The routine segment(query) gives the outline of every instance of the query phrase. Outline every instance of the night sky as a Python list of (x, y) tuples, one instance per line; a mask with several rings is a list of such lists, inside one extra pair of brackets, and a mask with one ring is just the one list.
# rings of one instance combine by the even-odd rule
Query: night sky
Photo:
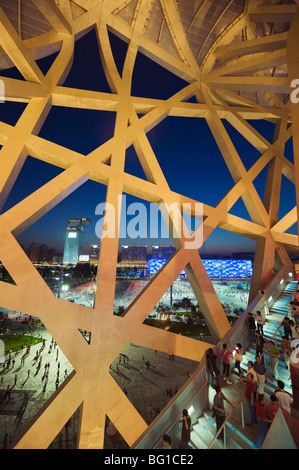
[[(212, 206), (216, 205), (233, 186), (233, 180), (205, 120), (201, 119), (168, 117), (147, 134), (151, 145), (172, 190)], [(27, 249), (31, 242), (46, 243), (49, 247), (53, 247), (62, 253), (64, 244), (64, 235), (67, 219), (77, 217), (89, 217), (93, 222), (85, 228), (85, 252), (88, 253), (89, 244), (100, 242), (95, 233), (95, 225), (100, 218), (95, 212), (96, 205), (105, 202), (106, 186), (89, 181), (72, 194), (18, 237), (18, 241)], [(115, 113), (106, 111), (81, 110), (53, 106), (39, 134), (46, 139), (86, 155), (113, 136), (115, 117)], [(111, 93), (100, 62), (95, 32), (92, 31), (76, 42), (73, 66), (63, 86)], [(188, 84), (139, 53), (137, 57), (132, 83), (132, 95), (153, 98), (167, 99)], [(28, 156), (24, 166), (2, 212), (7, 210), (21, 200), (62, 172), (63, 170)], [(240, 251), (254, 251), (255, 243), (250, 240), (217, 228), (202, 248), (201, 253), (229, 254)], [(224, 123), (246, 168), (250, 168), (260, 154), (234, 129), (226, 121)], [(295, 187), (283, 176), (282, 185), (282, 199), (280, 209), (280, 218), (295, 206)], [(5, 122), (14, 125), (25, 107), (22, 103), (7, 102), (0, 105), (0, 119)], [(146, 178), (133, 148), (127, 150), (125, 171), (141, 178)], [(121, 71), (128, 45), (110, 33), (111, 46), (114, 52), (118, 69)], [(273, 135), (274, 127), (273, 123), (252, 121), (252, 125), (271, 141)], [(119, 243), (144, 244), (171, 244), (171, 239), (150, 240), (149, 239), (121, 239)], [(251, 220), (242, 201), (238, 201), (230, 212), (233, 214)], [(259, 194), (263, 197), (267, 166), (254, 183)], [(47, 71), (56, 55), (37, 61), (43, 72)], [(0, 74), (16, 78), (22, 78), (16, 69), (11, 69)], [(292, 143), (291, 138), (286, 147), (286, 157), (293, 161)], [(138, 200), (128, 195), (127, 205)], [(290, 229), (289, 233), (296, 233), (297, 226)]]

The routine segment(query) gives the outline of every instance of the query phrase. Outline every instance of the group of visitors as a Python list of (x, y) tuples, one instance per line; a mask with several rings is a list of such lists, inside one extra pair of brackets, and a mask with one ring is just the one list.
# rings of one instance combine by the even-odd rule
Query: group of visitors
[[(279, 380), (278, 365), (281, 354), (279, 349), (273, 340), (266, 342), (264, 335), (264, 325), (266, 320), (259, 310), (255, 315), (248, 313), (246, 320), (250, 337), (255, 346), (255, 362), (247, 361), (247, 371), (243, 364), (243, 371), (241, 365), (243, 359), (242, 354), (242, 344), (231, 341), (222, 345), (221, 355), (222, 369), (222, 380), (227, 384), (232, 384), (230, 377), (231, 366), (238, 371), (239, 378), (245, 385), (245, 397), (247, 405), (248, 415), (247, 426), (258, 425), (255, 447), (260, 448), (268, 430), (277, 412), (280, 407), (291, 413), (292, 396), (284, 390), (284, 382)], [(225, 402), (232, 407), (235, 407), (222, 392), (219, 379), (221, 375), (218, 365), (218, 357), (210, 347), (206, 354), (209, 383), (215, 390), (212, 410), (216, 421), (216, 433), (219, 431), (225, 419)], [(280, 347), (286, 364), (286, 368), (289, 369), (292, 350), (290, 340), (296, 338), (296, 329), (291, 327), (295, 324), (289, 318), (285, 317), (279, 326), (285, 328)], [(264, 389), (267, 378), (267, 373), (265, 361), (265, 353), (269, 358), (270, 370), (279, 388), (270, 396), (270, 402), (267, 408)], [(218, 436), (219, 441), (223, 441), (223, 428)]]

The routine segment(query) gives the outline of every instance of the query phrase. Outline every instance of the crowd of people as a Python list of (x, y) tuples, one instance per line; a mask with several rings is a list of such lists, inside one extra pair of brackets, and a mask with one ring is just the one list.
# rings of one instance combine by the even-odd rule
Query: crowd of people
[[(220, 377), (225, 384), (232, 384), (230, 377), (231, 370), (236, 369), (240, 379), (245, 385), (244, 395), (246, 400), (248, 418), (246, 425), (250, 426), (257, 424), (257, 433), (255, 443), (255, 448), (260, 448), (279, 408), (283, 408), (286, 412), (291, 413), (292, 397), (285, 389), (285, 383), (279, 378), (278, 365), (282, 355), (284, 359), (286, 369), (289, 370), (292, 351), (291, 341), (299, 337), (297, 330), (294, 326), (295, 322), (288, 317), (284, 317), (277, 329), (274, 336), (280, 328), (285, 330), (279, 345), (279, 339), (275, 341), (274, 337), (268, 341), (264, 338), (264, 325), (267, 319), (258, 310), (255, 315), (248, 313), (246, 320), (250, 340), (255, 349), (255, 361), (248, 361), (244, 365), (242, 345), (231, 341), (227, 344), (223, 343), (220, 358), (216, 355), (212, 348), (207, 351), (206, 356), (209, 384), (215, 389), (215, 393), (212, 410), (216, 421), (216, 435), (220, 429), (217, 438), (223, 441), (223, 423), (225, 419), (225, 413), (224, 402), (228, 403), (231, 407), (235, 406), (227, 398), (222, 391)], [(272, 379), (277, 387), (270, 396), (268, 405), (265, 394), (265, 386), (268, 375), (272, 375)], [(299, 309), (299, 290), (298, 295), (298, 311)], [(294, 310), (294, 299), (291, 304)], [(267, 362), (264, 356), (268, 357)]]

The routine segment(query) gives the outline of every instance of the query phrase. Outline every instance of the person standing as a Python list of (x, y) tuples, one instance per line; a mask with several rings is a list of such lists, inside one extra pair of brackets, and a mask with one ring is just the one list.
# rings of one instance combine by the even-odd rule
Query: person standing
[(255, 443), (255, 448), (258, 449), (260, 448), (264, 440), (269, 428), (269, 423), (270, 425), (272, 421), (267, 417), (265, 406), (265, 398), (263, 394), (259, 394), (256, 403), (256, 412), (258, 427), (258, 432)]
[(187, 409), (183, 409), (181, 422), (182, 424), (182, 431), (181, 435), (182, 447), (184, 449), (188, 449), (192, 447), (189, 444), (191, 432), (191, 419), (188, 413)]
[(294, 295), (293, 300), (295, 304), (295, 305), (299, 305), (299, 290), (297, 289)]
[(297, 325), (291, 320), (290, 319), (289, 323), (291, 330), (291, 336), (292, 340), (295, 339), (299, 339), (299, 325)]
[(290, 394), (284, 390), (284, 382), (278, 379), (277, 384), (279, 388), (274, 393), (274, 394), (278, 401), (280, 407), (287, 411), (289, 413), (291, 413), (292, 398)]
[(218, 382), (219, 370), (217, 366), (217, 356), (214, 352), (212, 348), (209, 348), (206, 354), (207, 368), (209, 379), (209, 383), (214, 389), (218, 384)]
[(171, 437), (165, 434), (163, 437), (163, 438), (162, 445), (163, 443), (162, 449), (172, 449), (171, 442)]
[(265, 341), (263, 337), (259, 331), (257, 331), (256, 334), (256, 355), (258, 355), (261, 359), (262, 362), (264, 362), (264, 357)]
[[(215, 415), (216, 423), (216, 435), (219, 430), (223, 424), (225, 420), (225, 416), (224, 401), (226, 401), (232, 408), (234, 407), (232, 403), (228, 400), (222, 392), (220, 387), (218, 384), (215, 388), (216, 393), (214, 397), (213, 403), (213, 407)], [(218, 436), (218, 439), (222, 441), (224, 440), (224, 429), (222, 429), (222, 430)]]
[(262, 295), (263, 298), (264, 310), (264, 312), (265, 316), (269, 315), (269, 309), (266, 295), (264, 291), (262, 290), (258, 292)]
[(254, 388), (253, 377), (251, 373), (249, 371), (246, 378), (242, 378), (241, 380), (245, 382), (245, 397), (247, 402), (248, 412), (248, 420), (246, 424), (247, 426), (251, 426), (252, 424), (255, 420), (255, 416), (254, 397)]
[(280, 356), (280, 353), (278, 349), (275, 345), (271, 339), (268, 344), (267, 351), (269, 355), (270, 366), (274, 377), (277, 381), (278, 379), (278, 364)]
[(258, 394), (264, 394), (264, 389), (266, 378), (266, 371), (264, 363), (262, 362), (260, 357), (256, 355), (256, 360), (253, 366), (254, 370), (255, 370), (257, 379), (257, 390)]
[(249, 312), (247, 316), (246, 321), (249, 331), (252, 344), (256, 342), (256, 328), (254, 316)]
[(242, 357), (242, 345), (239, 343), (235, 344), (231, 339), (231, 343), (236, 347), (233, 347), (233, 348), (235, 352), (234, 358), (235, 360), (234, 370), (236, 367), (237, 371), (238, 369), (239, 375), (240, 380), (242, 376), (241, 363), (243, 358)]
[(257, 331), (260, 332), (261, 335), (263, 335), (263, 328), (265, 323), (265, 319), (261, 313), (262, 312), (258, 311), (256, 313)]
[(273, 393), (270, 397), (269, 414), (269, 418), (273, 421), (278, 411), (279, 407), (279, 405), (278, 400), (274, 394)]
[(253, 366), (253, 362), (252, 361), (248, 361), (247, 364), (247, 374), (250, 373), (251, 373), (254, 386), (254, 390), (256, 391), (257, 385), (257, 375), (255, 371)]
[(232, 384), (233, 383), (229, 380), (230, 366), (230, 359), (232, 356), (231, 352), (228, 348), (226, 343), (224, 343), (223, 346), (221, 353), (223, 361), (223, 378), (228, 384)]
[(292, 333), (290, 321), (289, 317), (285, 316), (280, 325), (279, 328), (283, 326), (284, 328), (284, 334), (287, 340), (292, 336)]
[(281, 345), (280, 345), (284, 358), (284, 360), (286, 364), (286, 369), (288, 370), (290, 369), (290, 365), (292, 350), (290, 340), (289, 342), (286, 338), (286, 336), (282, 336), (282, 338)]
[(293, 318), (296, 325), (299, 325), (299, 305), (294, 304), (294, 302), (290, 302), (292, 305), (293, 303), (292, 308)]

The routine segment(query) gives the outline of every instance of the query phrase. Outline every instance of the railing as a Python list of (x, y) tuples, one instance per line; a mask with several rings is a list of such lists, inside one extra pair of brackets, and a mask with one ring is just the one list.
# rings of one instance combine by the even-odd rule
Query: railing
[[(206, 379), (204, 383), (201, 387), (196, 394), (189, 403), (186, 408), (187, 409), (190, 407), (196, 398), (202, 391), (204, 388), (208, 386), (208, 382)], [(165, 432), (165, 434), (169, 434), (169, 433), (178, 422), (180, 422), (181, 417), (174, 422), (172, 424)], [(158, 448), (157, 447), (161, 441), (160, 439), (159, 441), (154, 448)]]
[[(146, 431), (137, 439), (132, 448), (142, 449), (145, 448), (155, 448), (161, 440), (161, 435), (167, 430), (173, 430), (174, 424), (178, 424), (179, 418), (175, 418), (173, 422), (173, 415), (178, 416), (177, 411), (178, 406), (181, 409), (186, 408), (186, 402), (191, 404), (195, 397), (202, 391), (206, 384), (202, 385), (203, 381), (200, 380), (200, 390), (196, 389), (192, 401), (190, 400), (192, 392), (190, 394), (189, 389), (196, 380), (198, 380), (198, 376), (204, 372), (205, 366), (202, 359), (201, 364), (198, 369), (200, 369), (197, 373), (192, 383), (188, 383), (187, 390), (185, 387), (183, 392), (179, 393), (175, 401), (171, 402), (161, 414), (156, 422), (152, 422)], [(235, 343), (239, 342), (241, 337), (244, 343), (248, 332), (244, 322), (248, 312), (255, 313), (256, 310), (262, 309), (263, 303), (261, 296), (257, 296), (250, 304), (239, 319), (235, 323), (230, 330), (215, 347), (219, 353), (221, 349), (223, 342), (228, 343), (232, 337)], [(270, 294), (273, 298), (273, 303), (279, 296), (283, 289), (280, 280), (287, 282), (293, 281), (293, 275), (290, 271), (291, 267), (283, 267), (271, 281), (268, 286), (264, 289), (268, 298)], [(188, 398), (184, 403), (183, 396), (187, 392)], [(246, 348), (246, 344), (242, 345)]]
[[(282, 323), (276, 328), (276, 329), (274, 333), (270, 339), (271, 340), (273, 341), (274, 340), (279, 329), (283, 326)], [(288, 301), (286, 305), (289, 305), (294, 295), (294, 292)], [(286, 316), (288, 316), (289, 312), (289, 310), (287, 314)]]
[(270, 339), (270, 341), (273, 341), (274, 340), (276, 335), (278, 331), (282, 326), (282, 324), (280, 324), (276, 329), (274, 333)]
[(239, 399), (232, 408), (225, 420), (217, 432), (212, 441), (208, 447), (209, 450), (212, 446), (214, 442), (222, 431), (223, 429), (224, 433), (224, 447), (226, 450), (226, 435), (225, 426), (233, 412), (236, 408), (238, 404), (241, 404), (242, 425), (243, 429), (244, 427), (244, 415), (243, 400), (241, 399)]

